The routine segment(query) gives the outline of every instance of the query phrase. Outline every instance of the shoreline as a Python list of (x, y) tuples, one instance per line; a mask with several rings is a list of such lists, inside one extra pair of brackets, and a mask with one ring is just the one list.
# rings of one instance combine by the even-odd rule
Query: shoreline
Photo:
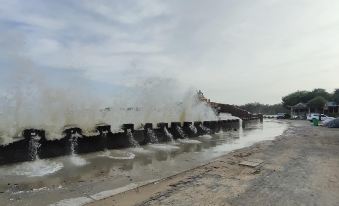
[[(254, 197), (261, 194), (250, 190), (255, 186), (254, 182), (261, 181), (265, 175), (273, 175), (276, 173), (289, 173), (289, 171), (282, 169), (287, 167), (287, 163), (293, 163), (296, 151), (288, 149), (285, 144), (291, 144), (294, 140), (298, 144), (293, 144), (296, 150), (303, 146), (300, 141), (304, 141), (304, 137), (315, 136), (315, 141), (318, 141), (319, 136), (328, 136), (333, 141), (339, 141), (338, 139), (332, 137), (339, 134), (339, 130), (331, 130), (319, 127), (315, 128), (310, 126), (307, 122), (301, 121), (289, 121), (287, 129), (273, 140), (267, 140), (256, 143), (254, 145), (233, 151), (214, 160), (178, 174), (140, 186), (131, 189), (100, 200), (86, 204), (90, 206), (95, 205), (181, 205), (191, 204), (196, 205), (268, 205), (276, 202), (270, 196), (258, 198), (258, 203), (248, 202), (242, 195), (249, 193)], [(239, 165), (240, 162), (253, 159), (261, 159), (263, 163), (255, 167), (251, 167)], [(301, 204), (308, 199), (297, 199), (295, 203)], [(272, 181), (271, 184), (278, 186), (283, 179), (277, 181)], [(334, 182), (338, 193), (339, 189), (338, 181)], [(331, 172), (336, 181), (338, 177)], [(311, 179), (319, 179), (312, 175)], [(284, 192), (284, 190), (278, 190), (277, 193)], [(274, 152), (275, 147), (281, 148)], [(282, 199), (289, 197), (285, 194)], [(257, 186), (265, 186), (262, 183)], [(339, 197), (333, 200), (339, 201)], [(339, 171), (339, 162), (338, 167), (336, 171)], [(301, 157), (306, 158), (306, 156)]]
[[(264, 125), (257, 122), (246, 124), (245, 128), (238, 131), (230, 131), (222, 132), (206, 137), (202, 136), (186, 142), (164, 145), (148, 145), (137, 149), (115, 150), (108, 151), (104, 153), (95, 153), (87, 155), (71, 156), (46, 160), (37, 161), (32, 164), (20, 164), (1, 168), (1, 173), (4, 174), (0, 188), (0, 198), (5, 204), (12, 205), (83, 205), (86, 203), (105, 198), (123, 191), (137, 187), (149, 182), (169, 177), (216, 160), (220, 157), (234, 150), (250, 146), (264, 140), (270, 140), (282, 134), (287, 129), (287, 123), (279, 121), (265, 121)], [(130, 152), (135, 154), (135, 158), (127, 159), (119, 159), (121, 155), (126, 153)], [(53, 169), (52, 173), (46, 175), (42, 174)], [(56, 171), (55, 166), (62, 168)], [(37, 175), (27, 178), (30, 174)], [(113, 160), (112, 157), (119, 157)]]

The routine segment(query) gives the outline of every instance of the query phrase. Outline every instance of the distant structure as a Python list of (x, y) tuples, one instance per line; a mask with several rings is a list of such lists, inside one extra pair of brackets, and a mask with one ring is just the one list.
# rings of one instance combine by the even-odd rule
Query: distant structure
[(294, 117), (296, 117), (302, 119), (306, 119), (306, 115), (310, 113), (316, 113), (320, 112), (327, 115), (334, 116), (339, 116), (339, 105), (335, 102), (327, 101), (324, 106), (319, 110), (319, 108), (315, 108), (309, 105), (310, 104), (303, 103), (301, 102), (293, 106), (289, 106), (291, 112), (291, 116)]
[(262, 115), (260, 114), (253, 114), (236, 106), (228, 104), (219, 103), (215, 102), (211, 102), (210, 99), (206, 98), (201, 90), (200, 89), (197, 93), (198, 99), (203, 102), (205, 102), (213, 108), (217, 114), (224, 113), (228, 113), (232, 115), (240, 118), (244, 120), (253, 119), (262, 119)]
[(201, 101), (208, 103), (210, 103), (210, 99), (208, 99), (206, 98), (201, 90), (199, 90), (198, 92), (197, 90), (198, 99)]
[(327, 102), (324, 107), (324, 113), (328, 115), (337, 116), (339, 116), (339, 103), (337, 103), (333, 101), (331, 102)]
[(307, 112), (308, 114), (309, 112), (309, 106), (308, 108), (307, 104), (301, 102), (293, 106), (290, 106), (291, 117), (297, 118), (300, 119), (306, 119)]

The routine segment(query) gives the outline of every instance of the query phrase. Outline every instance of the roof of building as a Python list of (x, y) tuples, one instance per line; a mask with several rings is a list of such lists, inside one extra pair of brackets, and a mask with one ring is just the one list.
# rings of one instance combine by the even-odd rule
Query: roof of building
[(307, 108), (307, 105), (305, 103), (301, 103), (301, 102), (293, 106), (290, 106), (295, 109), (302, 109)]
[(329, 106), (339, 106), (336, 102), (330, 101), (326, 103), (326, 104), (324, 105), (328, 107)]

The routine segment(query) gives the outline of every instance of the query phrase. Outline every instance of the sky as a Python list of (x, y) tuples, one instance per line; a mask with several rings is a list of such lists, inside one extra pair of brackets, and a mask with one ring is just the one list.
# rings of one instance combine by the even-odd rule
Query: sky
[[(149, 79), (154, 79), (158, 81), (171, 79), (175, 83), (177, 88), (184, 90), (189, 88), (200, 89), (213, 101), (234, 104), (242, 104), (250, 102), (272, 103), (281, 103), (281, 97), (297, 90), (311, 90), (315, 88), (324, 88), (330, 92), (339, 87), (339, 0), (216, 0), (212, 1), (202, 0), (173, 0), (169, 1), (151, 0), (57, 0), (0, 0), (0, 76), (1, 84), (0, 92), (5, 92), (5, 84), (16, 84), (20, 80), (11, 78), (9, 74), (20, 67), (29, 70), (34, 70), (34, 76), (51, 84), (64, 84), (65, 77), (85, 88), (90, 88), (109, 96), (135, 86)], [(26, 73), (19, 75), (30, 75)]]

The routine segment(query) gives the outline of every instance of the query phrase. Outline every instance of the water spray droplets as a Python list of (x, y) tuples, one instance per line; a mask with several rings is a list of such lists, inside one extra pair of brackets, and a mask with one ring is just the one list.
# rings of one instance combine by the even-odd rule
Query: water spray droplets
[(164, 132), (167, 138), (173, 143), (174, 143), (174, 139), (172, 134), (168, 131), (166, 127), (164, 127)]
[(208, 128), (204, 126), (202, 125), (204, 124), (200, 124), (199, 126), (205, 133), (210, 134), (211, 132), (212, 131)]
[(194, 124), (190, 124), (189, 126), (190, 130), (194, 133), (192, 134), (197, 134), (197, 131), (198, 133), (196, 126), (195, 128)]
[(135, 147), (140, 147), (139, 143), (135, 140), (132, 132), (131, 129), (127, 129), (127, 135), (129, 142), (130, 143), (132, 147), (137, 148)]
[(71, 155), (75, 155), (77, 153), (78, 139), (79, 138), (83, 136), (77, 132), (71, 134), (70, 143)]
[(156, 135), (153, 130), (154, 129), (148, 128), (147, 129), (147, 134), (150, 139), (150, 142), (154, 144), (160, 143), (159, 142), (159, 141)]
[(31, 138), (29, 142), (29, 155), (32, 161), (41, 159), (39, 157), (39, 156), (38, 152), (40, 147), (41, 147), (41, 146), (40, 142), (39, 142), (41, 138), (36, 132), (32, 132), (31, 134)]
[(184, 132), (180, 126), (176, 126), (176, 129), (180, 136), (182, 138), (186, 139), (187, 137)]

